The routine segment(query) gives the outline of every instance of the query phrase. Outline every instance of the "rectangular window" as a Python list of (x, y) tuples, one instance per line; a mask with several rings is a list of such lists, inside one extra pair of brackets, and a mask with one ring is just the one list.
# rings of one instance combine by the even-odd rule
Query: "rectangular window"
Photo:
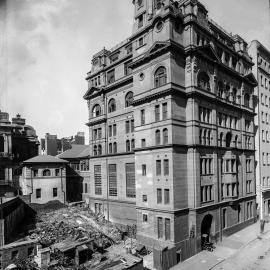
[(109, 84), (115, 82), (115, 70), (114, 69), (108, 72), (107, 73), (107, 83)]
[(37, 200), (39, 198), (41, 198), (41, 189), (39, 188), (40, 189), (36, 189), (36, 196)]
[(158, 232), (158, 236), (159, 240), (161, 238), (163, 238), (163, 218), (159, 217), (158, 216), (157, 221)]
[(141, 28), (143, 25), (143, 14), (139, 16), (137, 20), (138, 20), (138, 28)]
[(135, 163), (130, 163), (126, 164), (126, 196), (129, 198), (136, 198), (136, 190), (135, 173)]
[(146, 176), (146, 164), (143, 164), (142, 167), (142, 175), (145, 176)]
[(162, 106), (162, 107), (163, 120), (166, 120), (168, 116), (167, 107), (167, 103), (163, 103)]
[(29, 249), (28, 247), (28, 257), (31, 256), (35, 255), (34, 254), (34, 247), (30, 247)]
[(169, 161), (170, 160), (166, 159), (164, 161), (164, 176), (168, 176), (169, 174)]
[(143, 195), (142, 197), (142, 201), (145, 202), (147, 202), (147, 195)]
[(53, 197), (57, 197), (58, 196), (57, 192), (58, 194), (58, 189), (57, 188), (53, 188)]
[(130, 121), (126, 121), (125, 125), (126, 129), (126, 132), (127, 134), (130, 133)]
[(12, 251), (11, 255), (11, 259), (14, 260), (18, 259), (19, 252), (17, 251), (19, 250), (14, 250), (16, 251)]
[(164, 204), (170, 204), (170, 190), (168, 189), (164, 189)]
[(117, 127), (115, 123), (113, 126), (113, 136), (116, 136), (117, 134)]
[(109, 129), (109, 137), (112, 137), (112, 126), (110, 124)]
[(134, 132), (134, 119), (132, 119), (131, 122), (131, 132)]
[(102, 188), (101, 171), (101, 165), (95, 165), (94, 168), (94, 174), (95, 190), (95, 194), (98, 195), (102, 195)]
[(148, 220), (148, 215), (147, 214), (143, 214), (143, 222), (147, 222)]
[(140, 47), (144, 45), (144, 41), (143, 37), (140, 37), (138, 40), (138, 47)]
[(155, 122), (160, 121), (160, 105), (156, 105), (155, 108), (155, 121), (157, 121)]
[(141, 110), (141, 125), (144, 125), (145, 123), (145, 110), (143, 110), (145, 109)]
[(161, 175), (161, 160), (157, 160), (156, 163), (156, 175), (159, 176)]
[(157, 189), (157, 204), (161, 204), (162, 202), (162, 189)]
[(117, 169), (116, 164), (109, 164), (109, 196), (117, 196)]
[(88, 193), (88, 185), (89, 184), (85, 183), (85, 193)]
[(124, 64), (124, 68), (125, 76), (127, 76), (131, 74), (132, 73), (132, 69), (131, 69), (130, 65), (132, 61), (129, 61)]
[(170, 219), (166, 218), (165, 221), (165, 240), (170, 240), (171, 238), (171, 224)]
[(97, 129), (94, 129), (93, 132), (93, 140), (96, 140), (97, 138)]
[(146, 141), (147, 140), (143, 139), (141, 141), (141, 145), (142, 149), (144, 147), (146, 147)]

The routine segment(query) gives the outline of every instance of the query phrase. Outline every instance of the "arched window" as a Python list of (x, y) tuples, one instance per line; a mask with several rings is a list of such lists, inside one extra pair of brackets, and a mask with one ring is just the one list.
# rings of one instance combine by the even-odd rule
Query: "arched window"
[(199, 142), (201, 145), (203, 141), (202, 142), (203, 131), (204, 130), (200, 129)]
[(155, 135), (156, 145), (160, 145), (161, 144), (160, 131), (161, 130), (156, 130)]
[(168, 144), (168, 129), (166, 128), (164, 129), (163, 130), (163, 144)]
[(235, 148), (239, 147), (238, 146), (238, 136), (236, 134), (235, 139)]
[(51, 173), (49, 169), (45, 169), (44, 171), (43, 169), (43, 176), (47, 176), (47, 177), (51, 176)]
[(5, 151), (4, 148), (4, 137), (2, 136), (0, 136), (0, 153)]
[(112, 143), (109, 143), (109, 154), (112, 154)]
[(130, 142), (128, 139), (126, 142), (126, 152), (130, 152), (131, 150)]
[(218, 95), (221, 99), (223, 97), (224, 87), (223, 83), (224, 82), (220, 81), (218, 83)]
[(116, 111), (116, 106), (115, 99), (113, 98), (111, 99), (110, 100), (108, 104), (108, 112), (111, 113), (115, 111)]
[(115, 141), (113, 144), (113, 152), (116, 153), (117, 153), (117, 143)]
[(102, 155), (102, 146), (100, 145), (98, 145), (98, 155)]
[(166, 68), (164, 67), (159, 67), (156, 71), (154, 76), (155, 78), (155, 87), (160, 87), (166, 84), (167, 82), (167, 77)]
[(249, 107), (250, 107), (250, 98), (249, 94), (245, 94), (244, 97), (244, 106)]
[(200, 72), (198, 76), (198, 87), (199, 87), (207, 91), (211, 91), (210, 86), (210, 81), (209, 77), (206, 72)]
[(203, 135), (204, 141), (204, 145), (207, 145), (207, 130), (204, 130), (204, 137)]
[(230, 93), (230, 87), (227, 83), (226, 88), (226, 99), (229, 99)]
[(55, 169), (55, 176), (60, 176), (60, 169)]
[(237, 94), (237, 89), (235, 88), (233, 88), (233, 102), (237, 103), (236, 102)]
[(132, 139), (131, 142), (131, 151), (134, 151), (135, 147), (135, 139)]
[(101, 109), (100, 105), (96, 104), (93, 108), (92, 115), (93, 117), (97, 117), (101, 115)]
[(232, 134), (229, 132), (226, 134), (226, 147), (230, 147), (231, 145)]
[(97, 146), (95, 144), (93, 152), (95, 157), (96, 155), (97, 157)]
[(130, 107), (132, 105), (133, 99), (133, 92), (128, 92), (125, 98), (125, 107)]
[(221, 148), (223, 145), (223, 133), (221, 131), (219, 139), (220, 143)]
[(210, 147), (211, 143), (211, 130), (208, 130), (208, 136), (207, 141), (208, 139), (208, 144)]

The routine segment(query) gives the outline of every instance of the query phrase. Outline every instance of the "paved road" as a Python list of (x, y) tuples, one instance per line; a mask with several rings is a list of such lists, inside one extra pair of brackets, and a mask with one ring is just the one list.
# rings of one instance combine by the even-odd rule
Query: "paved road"
[(266, 270), (270, 269), (270, 233), (266, 233), (268, 234), (262, 236), (262, 238), (259, 238), (253, 241), (244, 247), (239, 249), (235, 254), (227, 259), (211, 269), (218, 270)]

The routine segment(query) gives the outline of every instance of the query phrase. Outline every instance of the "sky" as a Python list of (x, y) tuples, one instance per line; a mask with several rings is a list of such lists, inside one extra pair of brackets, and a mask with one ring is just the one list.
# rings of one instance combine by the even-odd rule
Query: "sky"
[[(108, 50), (130, 36), (132, 31), (133, 17), (133, 9), (132, 0), (9, 0), (0, 0), (0, 110), (8, 112), (12, 118), (18, 113), (26, 119), (27, 123), (35, 128), (39, 137), (44, 137), (45, 133), (57, 134), (59, 138), (74, 135), (79, 131), (84, 131), (88, 138), (88, 130), (85, 124), (88, 120), (87, 103), (82, 97), (87, 90), (86, 74), (91, 68), (91, 57), (105, 46)], [(200, 0), (209, 11), (209, 16), (229, 32), (240, 35), (248, 41), (258, 39), (266, 46), (270, 47), (269, 0)]]

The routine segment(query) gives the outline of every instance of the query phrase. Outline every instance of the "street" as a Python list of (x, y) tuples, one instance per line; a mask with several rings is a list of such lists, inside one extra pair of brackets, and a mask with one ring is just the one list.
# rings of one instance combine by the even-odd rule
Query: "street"
[(268, 233), (264, 235), (263, 234), (262, 238), (259, 237), (255, 240), (244, 247), (239, 249), (235, 254), (226, 260), (211, 269), (220, 270), (237, 270), (241, 269), (246, 270), (250, 270), (254, 269), (259, 270), (269, 269), (270, 261), (270, 233)]

